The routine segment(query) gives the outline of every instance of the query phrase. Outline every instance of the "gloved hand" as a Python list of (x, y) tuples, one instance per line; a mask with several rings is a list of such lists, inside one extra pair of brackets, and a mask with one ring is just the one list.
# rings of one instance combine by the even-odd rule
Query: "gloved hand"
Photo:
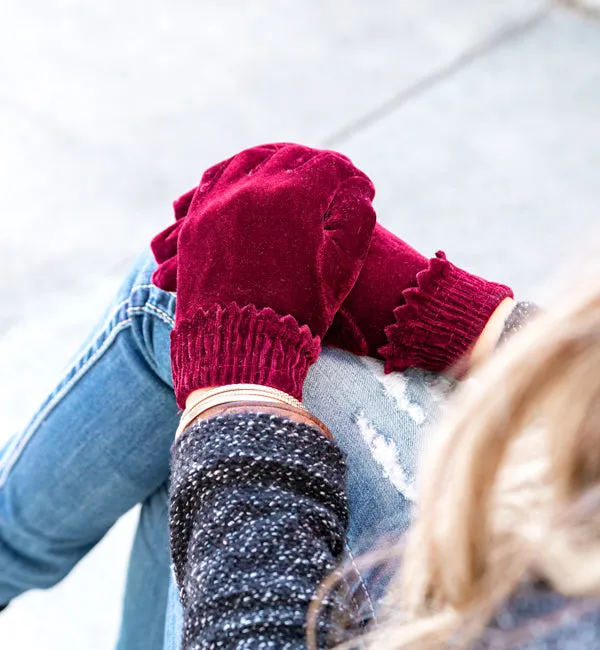
[(375, 227), (368, 255), (357, 281), (338, 312), (323, 342), (359, 354), (384, 359), (386, 372), (399, 371), (412, 367), (439, 372), (451, 369), (460, 376), (462, 370), (458, 363), (465, 359), (495, 310), (504, 299), (514, 295), (510, 288), (472, 274), (452, 264), (440, 250), (432, 260), (427, 258), (378, 223)]
[[(497, 307), (505, 298), (514, 296), (509, 287), (489, 281), (460, 269), (447, 260), (442, 251), (430, 260), (381, 225), (376, 223), (367, 258), (355, 284), (336, 315), (323, 342), (358, 354), (384, 359), (387, 372), (414, 367), (440, 372), (454, 365), (468, 353)], [(196, 188), (181, 197), (174, 204), (176, 222), (154, 240), (155, 254), (160, 265), (154, 276), (155, 283), (165, 290), (174, 291), (177, 286), (177, 235), (186, 218)]]
[(276, 144), (251, 148), (207, 170), (195, 192), (186, 194), (174, 207), (184, 216), (153, 240), (152, 249), (160, 265), (153, 278), (157, 285), (168, 290), (177, 289), (176, 324), (171, 336), (172, 367), (175, 391), (180, 407), (192, 389), (234, 383), (263, 383), (299, 397), (308, 367), (318, 356), (320, 344), (343, 300), (354, 285), (366, 257), (376, 217), (371, 203), (375, 192), (371, 181), (343, 155), (292, 144)]

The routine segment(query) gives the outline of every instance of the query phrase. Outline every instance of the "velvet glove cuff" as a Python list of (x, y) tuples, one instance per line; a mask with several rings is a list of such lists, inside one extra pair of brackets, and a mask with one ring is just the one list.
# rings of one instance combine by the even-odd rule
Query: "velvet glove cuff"
[(249, 149), (207, 170), (196, 190), (175, 203), (176, 217), (186, 215), (154, 239), (151, 246), (160, 265), (153, 278), (158, 286), (170, 290), (177, 288), (176, 324), (170, 340), (174, 386), (179, 405), (183, 406), (188, 393), (197, 388), (232, 383), (264, 383), (299, 397), (306, 372), (320, 351), (320, 343), (345, 297), (355, 283), (367, 253), (376, 217), (372, 205), (374, 190), (372, 182), (345, 157), (335, 153), (290, 144), (273, 144)]
[(367, 355), (385, 360), (386, 372), (399, 371), (414, 367), (440, 372), (452, 366), (470, 350), (493, 313), (502, 300), (513, 295), (509, 287), (486, 280), (461, 269), (447, 260), (444, 253), (440, 251), (431, 261), (378, 223), (374, 231), (369, 252), (358, 279), (335, 318), (324, 343), (348, 350), (359, 355)]

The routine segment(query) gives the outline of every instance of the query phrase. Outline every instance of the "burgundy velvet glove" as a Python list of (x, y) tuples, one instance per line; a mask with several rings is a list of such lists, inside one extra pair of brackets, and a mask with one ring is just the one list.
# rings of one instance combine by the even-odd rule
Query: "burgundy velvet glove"
[[(440, 251), (431, 261), (377, 223), (374, 231), (368, 256), (356, 283), (340, 309), (327, 333), (324, 342), (360, 355), (368, 355), (386, 360), (386, 372), (414, 367), (441, 372), (457, 363), (473, 346), (493, 312), (503, 299), (514, 296), (510, 288), (473, 275), (451, 264)], [(188, 211), (195, 189), (182, 196), (174, 204), (176, 223), (155, 240), (155, 249), (160, 266), (154, 277), (156, 284), (165, 290), (176, 291), (177, 258), (176, 253), (176, 236)]]
[(413, 367), (440, 372), (452, 367), (469, 352), (497, 307), (505, 298), (514, 296), (510, 288), (468, 273), (449, 262), (441, 250), (430, 260), (377, 223), (374, 231), (368, 256), (357, 282), (340, 309), (324, 342), (360, 355), (367, 355), (384, 359), (386, 372), (400, 371)]
[(371, 181), (344, 156), (297, 145), (279, 144), (251, 148), (207, 170), (195, 192), (188, 193), (175, 204), (176, 214), (186, 215), (152, 241), (153, 252), (161, 265), (152, 278), (159, 287), (177, 290), (176, 324), (171, 336), (171, 352), (174, 386), (179, 406), (183, 406), (189, 393), (198, 388), (234, 383), (256, 383), (272, 386), (300, 398), (305, 374), (320, 352), (320, 343), (341, 304), (356, 281), (367, 254), (375, 220), (372, 204), (374, 189)]

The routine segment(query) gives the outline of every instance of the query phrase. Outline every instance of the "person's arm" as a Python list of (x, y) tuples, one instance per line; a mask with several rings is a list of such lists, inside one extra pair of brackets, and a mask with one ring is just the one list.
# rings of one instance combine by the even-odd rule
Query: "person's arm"
[[(345, 468), (342, 454), (319, 428), (275, 414), (247, 412), (220, 416), (198, 421), (187, 428), (173, 446), (170, 522), (173, 560), (184, 614), (183, 649), (210, 648), (306, 648), (306, 612), (319, 584), (339, 563), (343, 551), (347, 512), (344, 488)], [(327, 635), (327, 619), (325, 615), (320, 637)]]
[[(177, 298), (175, 326), (171, 336), (172, 377), (178, 404), (185, 409), (180, 428), (185, 428), (173, 447), (170, 522), (172, 554), (183, 608), (184, 650), (203, 648), (304, 648), (308, 605), (321, 581), (333, 568), (342, 554), (346, 517), (343, 459), (324, 428), (300, 403), (306, 372), (319, 355), (320, 343), (364, 263), (375, 221), (372, 183), (344, 157), (295, 145), (269, 145), (248, 150), (208, 170), (191, 202), (187, 219), (176, 236), (177, 260)], [(287, 415), (252, 412), (281, 408)], [(241, 404), (242, 413), (230, 413)]]

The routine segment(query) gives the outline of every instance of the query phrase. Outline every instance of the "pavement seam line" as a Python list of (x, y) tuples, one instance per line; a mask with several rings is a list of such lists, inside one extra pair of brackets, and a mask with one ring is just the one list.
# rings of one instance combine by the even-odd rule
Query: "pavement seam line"
[(550, 2), (524, 20), (510, 24), (502, 28), (483, 41), (472, 46), (447, 64), (419, 79), (366, 113), (334, 132), (323, 140), (320, 146), (327, 148), (336, 146), (375, 124), (409, 102), (420, 97), (439, 83), (451, 77), (487, 53), (522, 35), (537, 26), (549, 15), (554, 3)]
[(554, 0), (554, 1), (558, 8), (571, 12), (585, 19), (589, 19), (596, 22), (600, 21), (600, 7), (589, 6), (584, 0)]

